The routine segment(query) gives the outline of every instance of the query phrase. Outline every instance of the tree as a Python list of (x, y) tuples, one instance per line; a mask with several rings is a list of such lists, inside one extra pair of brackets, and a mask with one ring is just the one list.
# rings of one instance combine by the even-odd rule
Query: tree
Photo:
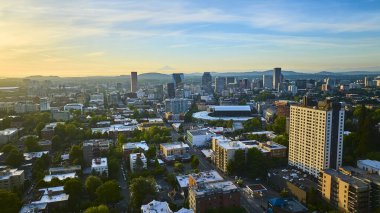
[(41, 150), (41, 148), (38, 143), (38, 139), (36, 137), (30, 136), (26, 138), (24, 144), (27, 152), (37, 152)]
[(56, 135), (52, 138), (52, 149), (53, 151), (57, 151), (61, 150), (62, 146), (64, 142), (62, 138), (60, 137), (62, 136)]
[(277, 136), (272, 140), (277, 143), (285, 146), (288, 147), (289, 145), (288, 137), (284, 135), (279, 135)]
[(240, 149), (235, 151), (234, 157), (232, 162), (233, 164), (232, 168), (235, 169), (231, 172), (234, 174), (242, 175), (244, 173), (245, 169), (245, 151)]
[(75, 201), (76, 198), (80, 198), (82, 191), (82, 185), (81, 181), (77, 178), (74, 178), (67, 180), (64, 185), (64, 189), (65, 193), (69, 195), (71, 200), (72, 197)]
[(84, 212), (85, 213), (109, 213), (109, 210), (107, 206), (105, 205), (98, 205), (100, 206), (91, 207), (87, 208)]
[(174, 165), (174, 170), (178, 172), (179, 172), (183, 171), (184, 167), (184, 165), (183, 164), (179, 162), (175, 162)]
[(145, 155), (149, 162), (150, 159), (154, 159), (156, 156), (156, 147), (154, 146), (150, 146), (148, 150), (146, 151)]
[(95, 193), (97, 196), (99, 201), (104, 204), (114, 204), (121, 200), (122, 199), (121, 190), (118, 184), (115, 180), (111, 180), (104, 183), (100, 186), (97, 188)]
[(193, 169), (197, 169), (199, 165), (199, 159), (194, 155), (193, 154), (191, 161), (190, 160), (190, 164), (192, 168)]
[(7, 190), (0, 189), (0, 200), (1, 212), (7, 213), (11, 213), (18, 212), (21, 206), (21, 202), (19, 197), (18, 197), (16, 193), (11, 192)]
[(10, 152), (7, 156), (5, 160), (6, 165), (12, 166), (13, 167), (17, 167), (21, 166), (24, 160), (24, 158), (23, 153), (20, 152), (14, 149), (10, 151)]
[(135, 164), (136, 162), (136, 171), (140, 171), (143, 170), (144, 166), (144, 164), (140, 156), (141, 155), (137, 155), (136, 160)]
[(13, 150), (16, 150), (17, 152), (17, 148), (13, 145), (9, 144), (5, 144), (2, 148), (1, 151), (5, 154), (7, 155), (8, 154)]
[(102, 181), (99, 177), (90, 175), (90, 176), (87, 177), (85, 182), (85, 186), (88, 193), (92, 196), (94, 196), (97, 188), (101, 185), (102, 185)]
[(272, 130), (277, 134), (284, 134), (286, 131), (286, 117), (282, 116), (277, 116), (279, 117), (276, 117), (272, 126)]
[(136, 209), (140, 208), (143, 204), (150, 202), (151, 200), (155, 198), (157, 192), (156, 187), (156, 181), (152, 178), (139, 177), (132, 180), (130, 185), (131, 197), (131, 205)]
[(69, 154), (70, 158), (70, 161), (74, 164), (78, 164), (83, 165), (84, 163), (83, 156), (83, 152), (79, 145), (73, 145), (71, 149)]
[(248, 174), (249, 177), (254, 178), (261, 177), (265, 177), (267, 173), (267, 161), (263, 155), (258, 149), (254, 148), (249, 148), (247, 154), (247, 162), (246, 167)]
[(261, 121), (257, 118), (253, 118), (248, 120), (243, 123), (244, 131), (246, 132), (257, 131), (262, 129)]
[(108, 166), (109, 176), (113, 178), (116, 178), (118, 174), (119, 170), (119, 160), (114, 157), (110, 157), (108, 162)]

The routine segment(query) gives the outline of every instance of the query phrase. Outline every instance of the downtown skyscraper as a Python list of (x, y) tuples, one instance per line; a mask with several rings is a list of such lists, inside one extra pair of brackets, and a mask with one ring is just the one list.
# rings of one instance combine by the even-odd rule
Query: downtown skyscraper
[(131, 92), (135, 93), (136, 91), (137, 93), (138, 87), (137, 72), (131, 72)]
[(274, 90), (279, 90), (281, 87), (282, 79), (281, 68), (274, 68), (273, 73), (273, 82), (272, 80), (273, 84), (272, 87)]

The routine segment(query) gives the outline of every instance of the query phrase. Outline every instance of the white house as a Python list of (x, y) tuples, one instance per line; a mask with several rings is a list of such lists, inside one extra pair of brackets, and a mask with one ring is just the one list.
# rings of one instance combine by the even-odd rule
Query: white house
[(145, 153), (134, 153), (130, 154), (130, 168), (131, 172), (134, 172), (136, 168), (137, 165), (136, 164), (137, 158), (140, 158), (143, 163), (142, 168), (147, 168), (147, 160), (144, 154)]
[(91, 169), (97, 173), (101, 175), (104, 174), (107, 176), (108, 176), (108, 169), (107, 158), (96, 158), (92, 160), (92, 164)]

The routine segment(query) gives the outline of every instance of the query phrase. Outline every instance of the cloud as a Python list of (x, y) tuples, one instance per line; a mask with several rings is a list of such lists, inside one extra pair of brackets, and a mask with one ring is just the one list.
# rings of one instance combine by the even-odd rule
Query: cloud
[(102, 56), (106, 53), (102, 51), (97, 51), (99, 52), (92, 52), (85, 54), (85, 56), (90, 57), (97, 57)]

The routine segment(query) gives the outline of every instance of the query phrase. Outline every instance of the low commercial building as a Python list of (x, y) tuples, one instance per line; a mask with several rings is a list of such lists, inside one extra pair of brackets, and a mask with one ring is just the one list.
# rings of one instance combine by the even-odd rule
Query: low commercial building
[(176, 176), (177, 181), (180, 187), (184, 190), (188, 189), (188, 188), (198, 184), (199, 183), (209, 183), (223, 181), (223, 179), (221, 175), (216, 171), (214, 170), (209, 170), (211, 171), (206, 171), (197, 173), (193, 173), (188, 175), (182, 175)]
[(226, 181), (222, 182), (208, 183), (198, 184), (189, 188), (189, 205), (192, 210), (197, 213), (201, 213), (205, 212), (209, 209), (215, 209), (231, 207), (240, 207), (240, 194), (237, 187), (230, 181)]
[(214, 163), (218, 168), (224, 172), (227, 172), (227, 165), (229, 160), (233, 159), (234, 155), (237, 150), (244, 150), (245, 153), (249, 149), (254, 148), (259, 150), (263, 154), (269, 157), (279, 157), (281, 158), (286, 157), (287, 147), (284, 146), (271, 141), (265, 143), (259, 142), (255, 140), (239, 141), (233, 141), (223, 136), (213, 137), (212, 142), (213, 157), (212, 159)]
[(160, 144), (160, 151), (164, 156), (167, 159), (169, 159), (174, 158), (172, 159), (179, 158), (188, 157), (190, 148), (189, 147), (188, 145), (182, 142), (174, 142), (172, 143), (166, 143)]
[(312, 177), (308, 174), (295, 169), (273, 169), (273, 170), (268, 171), (267, 181), (271, 184), (273, 189), (280, 191), (285, 189), (293, 196), (303, 203), (306, 203), (308, 193), (311, 189), (316, 190), (318, 189), (318, 184), (314, 181), (314, 177)]
[(41, 148), (42, 150), (46, 151), (50, 151), (52, 147), (52, 141), (48, 140), (42, 140), (38, 142), (38, 144)]
[(268, 207), (267, 212), (270, 213), (307, 213), (309, 212), (308, 209), (296, 200), (291, 198), (273, 198), (268, 200)]
[(12, 190), (15, 188), (22, 188), (24, 184), (25, 179), (24, 170), (12, 169), (5, 169), (1, 171), (0, 172), (0, 189)]
[(187, 133), (187, 140), (191, 145), (196, 146), (203, 146), (207, 145), (208, 142), (210, 142), (212, 137), (215, 136), (216, 136), (216, 134), (211, 132), (207, 129), (201, 129), (197, 130), (188, 130)]
[(71, 172), (71, 173), (58, 174), (54, 174), (46, 175), (43, 180), (46, 182), (51, 182), (52, 179), (56, 178), (62, 181), (63, 180), (67, 179), (68, 178), (74, 178), (78, 177), (75, 172)]
[(35, 205), (46, 204), (46, 210), (49, 209), (54, 209), (55, 207), (59, 207), (66, 206), (69, 198), (69, 195), (64, 192), (64, 186), (60, 186), (56, 187), (52, 187), (39, 189), (38, 195), (39, 195), (37, 200), (31, 202), (32, 205)]
[(145, 141), (140, 141), (142, 142), (132, 142), (123, 144), (122, 148), (124, 153), (125, 157), (128, 157), (133, 151), (137, 149), (141, 152), (145, 152), (148, 151), (149, 147)]
[(66, 104), (64, 107), (64, 111), (77, 110), (83, 111), (83, 109), (84, 105), (79, 103), (69, 103), (71, 104)]
[(366, 159), (368, 160), (358, 160), (357, 163), (357, 167), (370, 173), (374, 173), (380, 175), (380, 161), (370, 160)]
[(175, 212), (170, 209), (169, 204), (165, 201), (163, 201), (163, 202), (154, 200), (149, 203), (141, 206), (141, 213), (191, 213), (195, 212), (190, 209), (183, 208), (178, 211)]
[(3, 144), (4, 144), (17, 139), (18, 135), (18, 129), (16, 128), (10, 128), (2, 130), (0, 132), (0, 145)]
[(373, 210), (378, 208), (380, 204), (379, 191), (380, 193), (380, 178), (370, 178), (367, 176), (362, 176), (354, 174), (347, 170), (342, 169), (338, 171), (330, 169), (326, 169), (321, 172), (319, 179), (319, 189), (323, 198), (327, 201), (332, 205), (336, 207), (340, 210), (344, 212), (360, 213), (363, 212), (370, 212)]
[(26, 161), (30, 161), (37, 158), (41, 158), (44, 155), (48, 155), (49, 153), (49, 151), (42, 151), (38, 152), (34, 152), (24, 153), (23, 155)]
[[(130, 159), (130, 168), (131, 172), (134, 172), (139, 169), (146, 169), (147, 167), (147, 160), (144, 154), (145, 153), (133, 153), (129, 155)], [(141, 160), (141, 164), (140, 167), (142, 168), (138, 168), (139, 166), (137, 162), (139, 158)]]
[(49, 174), (52, 175), (59, 174), (76, 173), (81, 171), (82, 170), (80, 165), (74, 165), (72, 166), (57, 167), (53, 167), (49, 169)]
[(100, 175), (103, 175), (108, 176), (108, 169), (107, 158), (96, 158), (92, 160), (91, 170), (96, 173)]
[(66, 121), (70, 120), (71, 115), (70, 112), (66, 111), (63, 111), (55, 110), (51, 112), (52, 120), (59, 121)]

